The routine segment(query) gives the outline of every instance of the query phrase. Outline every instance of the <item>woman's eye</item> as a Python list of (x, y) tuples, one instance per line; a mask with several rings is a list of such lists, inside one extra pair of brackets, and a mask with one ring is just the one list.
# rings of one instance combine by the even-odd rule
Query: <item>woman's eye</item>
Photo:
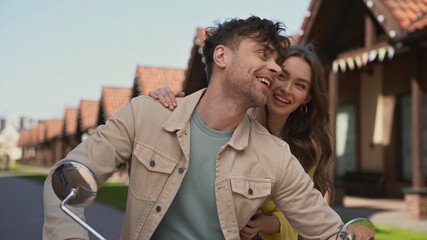
[(296, 84), (297, 87), (304, 90), (306, 89), (306, 86), (303, 84)]

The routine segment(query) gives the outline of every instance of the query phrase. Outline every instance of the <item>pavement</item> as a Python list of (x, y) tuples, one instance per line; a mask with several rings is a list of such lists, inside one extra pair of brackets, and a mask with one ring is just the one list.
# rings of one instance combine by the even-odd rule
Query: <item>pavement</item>
[[(0, 171), (0, 239), (5, 240), (36, 239), (42, 239), (43, 215), (43, 188), (42, 184), (23, 178), (7, 172)], [(335, 211), (344, 219), (351, 219), (359, 217), (364, 217), (369, 219), (375, 224), (387, 225), (403, 229), (407, 229), (420, 232), (427, 232), (427, 220), (420, 220), (408, 219), (404, 213), (405, 207), (403, 199), (372, 199), (344, 196), (343, 207), (334, 207)], [(86, 222), (107, 239), (119, 239), (121, 229), (124, 219), (124, 212), (103, 204), (95, 202), (86, 208)]]
[[(42, 231), (44, 219), (43, 206), (43, 184), (11, 174), (0, 171), (0, 187), (1, 191), (0, 198), (0, 239), (5, 240), (15, 240), (42, 239)], [(95, 202), (85, 209), (86, 220), (89, 225), (107, 239), (119, 239), (124, 219), (124, 212), (103, 204)], [(96, 239), (92, 235), (89, 239)]]
[(405, 204), (403, 199), (389, 199), (365, 198), (346, 196), (344, 196), (343, 207), (334, 207), (334, 210), (343, 218), (348, 220), (359, 217), (367, 218), (374, 224), (388, 225), (393, 227), (421, 232), (427, 232), (427, 220), (409, 219), (405, 213)]

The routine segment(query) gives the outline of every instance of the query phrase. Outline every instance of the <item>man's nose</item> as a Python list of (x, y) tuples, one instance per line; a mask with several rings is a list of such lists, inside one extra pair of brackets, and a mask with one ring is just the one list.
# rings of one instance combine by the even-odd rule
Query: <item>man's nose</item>
[(280, 67), (272, 57), (270, 60), (269, 58), (268, 64), (268, 68), (271, 73), (272, 73), (272, 77), (274, 77), (274, 78), (279, 76), (281, 72), (281, 68)]

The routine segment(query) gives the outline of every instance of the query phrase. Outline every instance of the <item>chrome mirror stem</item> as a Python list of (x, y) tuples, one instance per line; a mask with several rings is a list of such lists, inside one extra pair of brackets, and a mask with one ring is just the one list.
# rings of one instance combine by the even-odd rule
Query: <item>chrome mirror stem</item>
[(105, 238), (103, 237), (97, 232), (82, 220), (69, 209), (67, 208), (65, 204), (69, 203), (67, 202), (77, 197), (78, 193), (78, 190), (74, 188), (72, 188), (70, 192), (67, 196), (60, 204), (60, 208), (69, 216), (83, 227), (100, 240), (105, 240)]

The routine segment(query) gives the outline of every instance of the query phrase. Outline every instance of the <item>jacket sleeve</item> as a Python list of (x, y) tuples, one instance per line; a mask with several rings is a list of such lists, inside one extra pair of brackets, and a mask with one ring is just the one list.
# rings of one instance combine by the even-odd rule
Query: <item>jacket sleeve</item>
[[(135, 119), (138, 109), (138, 103), (134, 98), (131, 102), (110, 119), (105, 124), (98, 127), (95, 133), (69, 153), (65, 158), (54, 165), (45, 182), (44, 187), (44, 216), (43, 239), (58, 239), (77, 238), (88, 239), (87, 231), (68, 216), (59, 207), (60, 201), (53, 192), (51, 181), (51, 175), (56, 166), (65, 161), (72, 161), (79, 162), (88, 167), (94, 173), (99, 189), (110, 176), (113, 172), (117, 171), (121, 164), (130, 161), (131, 155), (133, 148), (133, 141), (135, 134)], [(78, 208), (70, 207), (72, 211), (84, 220), (84, 208)]]
[(326, 204), (320, 192), (313, 187), (313, 182), (305, 172), (298, 160), (291, 154), (288, 145), (284, 149), (282, 165), (277, 174), (278, 178), (273, 190), (273, 201), (284, 214), (289, 222), (300, 235), (305, 239), (334, 239), (343, 223), (339, 215)]
[[(263, 240), (278, 240), (282, 239), (291, 240), (297, 240), (298, 238), (298, 234), (286, 218), (283, 213), (279, 208), (277, 208), (273, 201), (268, 201), (262, 208), (262, 210), (264, 214), (275, 215), (278, 219), (280, 223), (280, 229), (278, 233), (273, 234), (269, 234), (261, 232), (259, 234)], [(312, 180), (314, 175), (314, 174), (316, 167), (317, 166), (313, 166), (308, 173), (308, 174)]]

